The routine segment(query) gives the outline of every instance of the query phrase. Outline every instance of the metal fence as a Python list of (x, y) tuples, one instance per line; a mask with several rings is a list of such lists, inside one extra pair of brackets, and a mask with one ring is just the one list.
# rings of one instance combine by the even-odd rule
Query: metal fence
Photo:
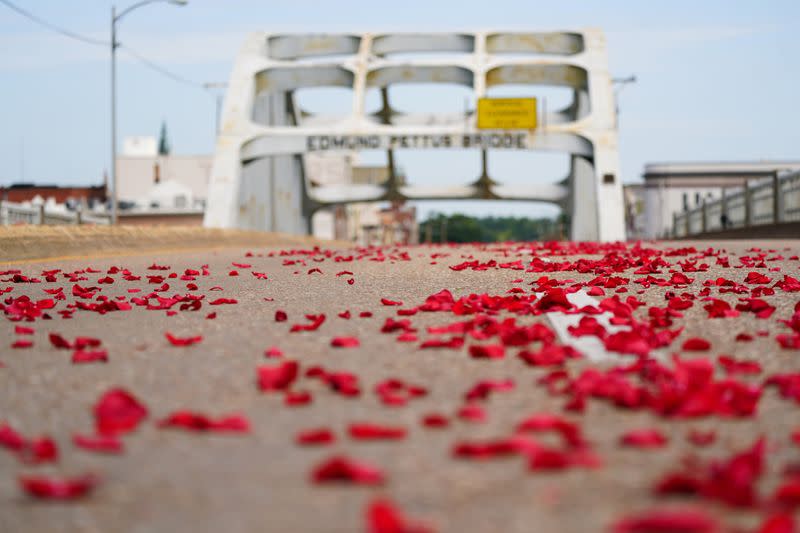
[(682, 237), (737, 228), (800, 221), (800, 170), (784, 173), (775, 173), (771, 179), (760, 181), (755, 185), (746, 184), (741, 191), (710, 201), (704, 201), (702, 205), (691, 210), (673, 213), (673, 222), (672, 233), (673, 237)]
[(109, 215), (97, 214), (86, 214), (79, 210), (74, 212), (48, 211), (44, 205), (34, 206), (26, 206), (18, 203), (8, 202), (0, 202), (0, 225), (30, 224), (35, 225), (70, 225), (93, 224), (106, 225), (110, 223)]

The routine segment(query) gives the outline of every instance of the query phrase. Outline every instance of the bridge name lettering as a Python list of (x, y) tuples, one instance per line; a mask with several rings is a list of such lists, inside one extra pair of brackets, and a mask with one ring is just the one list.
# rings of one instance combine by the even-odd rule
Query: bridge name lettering
[(307, 137), (306, 148), (308, 152), (317, 151), (341, 150), (392, 149), (426, 149), (449, 148), (508, 149), (527, 149), (527, 133), (478, 133), (474, 134), (453, 135), (449, 134), (438, 135), (312, 135)]

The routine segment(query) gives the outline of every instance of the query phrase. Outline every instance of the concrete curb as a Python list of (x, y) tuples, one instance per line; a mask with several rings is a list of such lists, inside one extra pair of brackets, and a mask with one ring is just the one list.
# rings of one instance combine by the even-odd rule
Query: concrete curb
[(73, 257), (107, 255), (133, 255), (163, 250), (175, 251), (224, 247), (268, 246), (306, 246), (323, 245), (340, 246), (347, 243), (321, 241), (305, 236), (250, 231), (173, 226), (155, 226), (151, 227), (131, 226), (23, 226), (0, 227), (0, 263), (16, 262), (69, 256)]

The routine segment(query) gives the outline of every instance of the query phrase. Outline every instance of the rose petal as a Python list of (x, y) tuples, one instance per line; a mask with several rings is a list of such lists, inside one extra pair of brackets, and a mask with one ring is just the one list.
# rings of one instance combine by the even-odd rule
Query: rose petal
[(628, 516), (616, 522), (613, 527), (614, 533), (713, 533), (719, 531), (719, 527), (715, 519), (702, 510), (688, 509), (655, 509)]
[(124, 447), (123, 443), (118, 437), (109, 435), (85, 435), (75, 434), (73, 437), (73, 442), (75, 446), (90, 451), (102, 453), (118, 454), (124, 452)]
[(71, 361), (75, 364), (97, 362), (108, 362), (108, 354), (106, 350), (93, 350), (87, 351), (81, 350), (77, 350), (73, 353)]
[(306, 430), (301, 432), (296, 435), (295, 440), (296, 443), (302, 445), (325, 445), (335, 442), (335, 435), (329, 428), (318, 428), (316, 429)]
[(359, 440), (395, 440), (405, 438), (407, 432), (405, 428), (396, 426), (390, 426), (368, 423), (354, 423), (349, 426), (348, 430), (350, 437)]
[(412, 523), (403, 514), (393, 503), (385, 499), (379, 498), (373, 500), (369, 505), (366, 512), (367, 524), (367, 533), (433, 533), (433, 530), (424, 525)]
[(203, 414), (190, 411), (182, 410), (173, 413), (158, 422), (158, 428), (174, 428), (185, 429), (190, 431), (207, 432), (232, 432), (245, 433), (250, 431), (250, 425), (247, 419), (238, 414), (224, 416), (217, 419), (213, 419)]
[(39, 499), (72, 500), (81, 498), (86, 496), (95, 488), (99, 481), (97, 477), (91, 474), (86, 474), (81, 476), (69, 478), (57, 478), (38, 476), (20, 476), (19, 482), (23, 490), (30, 495)]
[(353, 336), (345, 336), (341, 337), (334, 337), (331, 341), (331, 347), (356, 347), (360, 346), (360, 342), (358, 338)]
[(172, 334), (168, 332), (164, 335), (173, 346), (189, 346), (200, 342), (204, 339), (202, 335), (187, 337), (177, 337)]
[(711, 345), (707, 340), (700, 338), (694, 337), (688, 339), (683, 343), (682, 348), (685, 351), (706, 351), (710, 349)]
[(126, 433), (134, 430), (148, 414), (148, 409), (132, 395), (122, 388), (114, 388), (103, 394), (94, 407), (95, 424), (98, 432), (102, 435), (116, 435)]
[(294, 382), (297, 377), (299, 370), (299, 364), (295, 361), (286, 361), (275, 367), (262, 366), (257, 369), (259, 387), (262, 391), (285, 390)]
[(668, 440), (661, 432), (655, 429), (643, 429), (641, 430), (634, 430), (627, 432), (620, 437), (620, 443), (625, 446), (643, 448), (657, 448), (665, 446), (667, 444)]
[(379, 485), (384, 483), (385, 477), (383, 473), (378, 469), (366, 463), (353, 461), (345, 456), (334, 456), (324, 461), (314, 468), (311, 474), (311, 480), (315, 483), (342, 482), (370, 485)]

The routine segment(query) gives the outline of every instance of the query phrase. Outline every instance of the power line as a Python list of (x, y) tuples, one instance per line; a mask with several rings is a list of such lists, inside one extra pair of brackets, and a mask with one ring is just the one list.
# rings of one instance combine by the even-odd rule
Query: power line
[(176, 82), (202, 89), (206, 89), (204, 84), (191, 80), (172, 72), (152, 61), (148, 59), (129, 47), (119, 44), (119, 46), (135, 59), (152, 70), (161, 74), (171, 79)]
[(110, 46), (109, 42), (87, 37), (73, 32), (51, 23), (19, 7), (7, 0), (0, 0), (1, 3), (24, 17), (37, 23), (38, 24), (63, 35), (83, 42), (89, 44), (109, 47)]
[[(87, 37), (71, 31), (51, 23), (19, 7), (8, 0), (0, 0), (0, 4), (4, 5), (26, 18), (38, 24), (62, 35), (85, 43), (99, 46), (110, 47), (110, 42)], [(179, 83), (202, 89), (207, 89), (204, 84), (190, 80), (171, 71), (151, 60), (127, 46), (118, 43), (118, 47), (122, 48), (132, 57), (148, 68)]]

